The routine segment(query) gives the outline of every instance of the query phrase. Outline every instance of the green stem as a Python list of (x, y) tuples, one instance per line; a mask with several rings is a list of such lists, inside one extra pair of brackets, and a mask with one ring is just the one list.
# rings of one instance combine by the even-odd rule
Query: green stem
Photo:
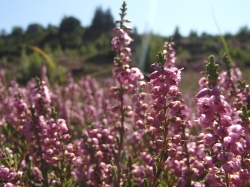
[(182, 128), (182, 130), (184, 143), (184, 147), (185, 155), (187, 159), (188, 174), (187, 177), (188, 181), (187, 182), (187, 186), (191, 186), (191, 173), (190, 164), (190, 160), (188, 151), (187, 142), (187, 138), (185, 134), (185, 126), (183, 123)]
[(118, 145), (118, 157), (117, 164), (118, 172), (118, 176), (117, 183), (118, 187), (120, 187), (121, 171), (121, 158), (122, 154), (121, 153), (123, 149), (123, 140), (125, 131), (124, 128), (125, 115), (124, 112), (124, 105), (123, 90), (124, 92), (123, 87), (121, 82), (120, 85), (120, 109), (121, 119), (120, 123), (121, 121), (121, 126), (119, 128), (120, 139)]
[(38, 148), (38, 155), (40, 155), (41, 163), (40, 162), (41, 166), (41, 170), (43, 178), (43, 185), (46, 187), (48, 187), (49, 186), (48, 181), (48, 172), (46, 164), (43, 157), (42, 151), (41, 142), (39, 134), (39, 131), (36, 125), (38, 124), (37, 117), (35, 115), (35, 109), (31, 107), (32, 119), (33, 126), (34, 128), (34, 132), (37, 140)]

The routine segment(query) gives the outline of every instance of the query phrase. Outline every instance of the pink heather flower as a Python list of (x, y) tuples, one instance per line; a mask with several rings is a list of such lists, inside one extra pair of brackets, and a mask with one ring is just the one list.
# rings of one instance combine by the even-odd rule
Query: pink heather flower
[(243, 130), (241, 125), (235, 124), (237, 125), (233, 125), (229, 127), (229, 135), (232, 139), (233, 141), (237, 142), (241, 136), (242, 132), (242, 130)]
[(178, 133), (176, 136), (175, 134), (172, 138), (172, 143), (177, 144), (178, 145), (181, 141), (181, 137)]
[(141, 107), (142, 110), (144, 111), (148, 109), (148, 104), (147, 103), (143, 103)]
[(116, 29), (113, 31), (117, 32), (118, 36), (122, 38), (124, 38), (124, 36), (126, 32), (125, 33), (123, 29)]
[(219, 160), (224, 163), (232, 160), (233, 158), (233, 154), (231, 152), (227, 152), (223, 151), (224, 152), (220, 152), (217, 157), (218, 159)]
[(124, 43), (125, 45), (129, 45), (133, 40), (127, 33), (125, 33), (123, 39), (124, 39)]
[(225, 137), (224, 138), (222, 144), (224, 148), (229, 149), (231, 145), (235, 143), (231, 137), (229, 136)]
[(211, 94), (215, 96), (219, 96), (220, 95), (220, 91), (218, 87), (216, 85), (213, 89), (212, 87)]
[(57, 123), (59, 126), (59, 130), (63, 133), (64, 133), (68, 132), (68, 128), (66, 124), (64, 119), (59, 119), (58, 118)]
[(214, 144), (212, 148), (213, 152), (215, 152), (217, 154), (221, 152), (223, 148), (221, 143), (217, 143), (215, 144)]
[(229, 161), (225, 163), (222, 165), (223, 170), (227, 173), (230, 173), (231, 174), (237, 171), (238, 169), (237, 165), (233, 162), (235, 161)]
[(250, 179), (250, 174), (249, 170), (245, 169), (240, 169), (240, 171), (239, 175), (241, 180), (246, 181)]
[(163, 107), (166, 103), (166, 97), (162, 95), (160, 96), (156, 99), (156, 101), (155, 105), (163, 105)]
[(8, 174), (10, 173), (10, 169), (6, 167), (2, 166), (0, 166), (0, 178), (4, 179), (7, 178)]
[(141, 120), (137, 120), (139, 121), (136, 121), (135, 125), (140, 129), (143, 129), (144, 125), (143, 121)]
[(123, 51), (125, 55), (126, 56), (131, 56), (131, 49), (127, 47), (125, 47), (124, 49), (123, 47)]
[(151, 166), (152, 166), (155, 161), (155, 158), (153, 157), (151, 157), (148, 162), (148, 165)]
[(181, 109), (181, 102), (179, 101), (174, 101), (170, 103), (171, 110), (172, 109), (175, 111), (177, 111)]
[(200, 118), (199, 119), (199, 124), (202, 128), (206, 128), (214, 126), (213, 125), (213, 117), (212, 117), (208, 115), (202, 114)]
[(38, 181), (42, 181), (43, 179), (42, 173), (39, 168), (35, 167), (34, 167), (32, 172), (32, 176), (33, 175), (35, 180)]
[(206, 180), (210, 185), (214, 184), (218, 184), (217, 177), (216, 178), (215, 174), (211, 173), (208, 173), (206, 176)]
[(5, 184), (4, 187), (14, 187), (15, 185), (9, 182)]
[(134, 67), (130, 69), (130, 76), (129, 77), (131, 81), (136, 81), (141, 80), (145, 77), (144, 76), (138, 68)]
[(205, 185), (199, 182), (194, 182), (193, 187), (205, 187)]
[(227, 115), (231, 116), (232, 112), (231, 106), (225, 101), (223, 96), (221, 94), (220, 97), (215, 96), (211, 96), (210, 98), (210, 102), (213, 103), (214, 109), (216, 111), (221, 114)]
[(229, 135), (228, 128), (221, 126), (218, 127), (218, 128), (214, 130), (217, 136), (224, 137)]
[(162, 149), (163, 147), (163, 140), (159, 139), (157, 139), (155, 143), (155, 144), (158, 149)]
[(150, 116), (148, 116), (147, 118), (147, 122), (150, 126), (154, 121), (154, 118)]
[(171, 156), (173, 159), (176, 155), (176, 149), (172, 148), (168, 150), (168, 154), (170, 158)]
[(208, 167), (210, 168), (214, 166), (214, 162), (212, 157), (208, 156), (207, 155), (204, 159), (204, 164)]
[(180, 177), (178, 180), (178, 186), (182, 187), (186, 187), (187, 183), (185, 178)]
[(117, 36), (113, 38), (111, 42), (112, 45), (114, 46), (115, 50), (121, 50), (122, 48), (122, 43), (119, 38), (119, 36), (118, 38)]
[(232, 121), (231, 117), (226, 115), (222, 115), (220, 119), (220, 125), (226, 127), (228, 127), (232, 125)]
[(160, 71), (155, 71), (151, 73), (149, 77), (150, 79), (151, 80), (159, 78), (161, 75)]
[(236, 186), (234, 187), (241, 186), (243, 181), (241, 180), (238, 174), (233, 174), (235, 175), (230, 175), (230, 182), (234, 185)]
[(164, 121), (166, 118), (165, 114), (162, 112), (161, 112), (156, 115), (156, 119), (159, 121)]
[(204, 77), (203, 77), (199, 80), (199, 84), (201, 88), (207, 87), (208, 86), (208, 82), (206, 78)]
[(207, 145), (211, 145), (216, 141), (216, 137), (214, 135), (210, 134), (206, 134), (203, 139), (204, 144)]
[(210, 99), (206, 97), (201, 98), (199, 99), (197, 104), (199, 113), (201, 114), (205, 114), (209, 112), (214, 113), (214, 108), (210, 101)]
[(157, 119), (154, 119), (150, 125), (158, 129), (160, 127), (161, 123), (161, 121)]
[(118, 69), (116, 69), (115, 72), (115, 76), (119, 82), (124, 84), (128, 84), (128, 82), (130, 74), (130, 69), (126, 68), (126, 69), (121, 68), (123, 69), (120, 68)]
[(179, 92), (179, 90), (177, 86), (171, 86), (169, 90), (169, 93), (167, 93), (171, 96), (176, 96)]
[(210, 89), (208, 88), (204, 88), (198, 92), (195, 97), (198, 99), (206, 96), (210, 93)]

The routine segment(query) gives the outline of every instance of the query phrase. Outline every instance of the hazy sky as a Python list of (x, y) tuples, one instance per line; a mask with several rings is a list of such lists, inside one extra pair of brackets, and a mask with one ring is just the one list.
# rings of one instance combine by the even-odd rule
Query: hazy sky
[[(136, 26), (139, 33), (149, 31), (166, 36), (172, 35), (177, 25), (178, 26), (181, 34), (187, 36), (191, 30), (195, 31), (199, 34), (206, 32), (210, 34), (220, 34), (213, 18), (213, 14), (217, 21), (222, 33), (236, 33), (242, 25), (250, 28), (250, 0), (166, 0), (127, 0), (128, 9), (126, 17), (132, 21), (131, 26)], [(111, 12), (115, 19), (118, 19), (121, 5), (124, 0), (0, 0), (0, 30), (5, 29), (9, 34), (14, 26), (20, 26), (25, 30), (30, 23), (38, 23), (46, 27), (50, 24), (58, 26), (64, 16), (72, 16), (80, 20), (82, 25), (86, 26), (90, 25), (95, 11), (98, 6), (105, 10), (110, 7)]]

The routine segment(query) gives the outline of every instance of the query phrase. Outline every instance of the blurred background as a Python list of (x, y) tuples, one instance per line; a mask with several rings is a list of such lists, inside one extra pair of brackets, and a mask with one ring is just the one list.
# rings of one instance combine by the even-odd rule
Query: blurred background
[[(24, 84), (31, 78), (39, 74), (40, 65), (46, 65), (49, 78), (53, 82), (64, 84), (66, 80), (66, 74), (70, 72), (76, 79), (87, 74), (99, 77), (110, 75), (114, 54), (110, 41), (113, 36), (111, 31), (115, 26), (114, 21), (118, 19), (122, 0), (98, 0), (90, 1), (76, 0), (72, 1), (50, 0), (37, 1), (31, 0), (20, 1), (4, 0), (0, 2), (0, 68), (5, 70), (7, 77), (14, 78), (20, 83)], [(188, 1), (180, 0), (173, 1), (165, 0), (127, 0), (127, 19), (133, 21), (127, 25), (133, 28), (130, 35), (134, 40), (131, 45), (133, 56), (131, 64), (140, 68), (145, 72), (151, 72), (149, 65), (155, 61), (155, 55), (162, 49), (167, 37), (172, 36), (177, 54), (176, 67), (184, 67), (187, 77), (194, 76), (193, 72), (198, 72), (204, 69), (204, 62), (211, 53), (216, 57), (217, 62), (221, 64), (221, 57), (225, 50), (221, 38), (223, 36), (229, 49), (230, 53), (236, 65), (244, 69), (243, 73), (247, 76), (250, 65), (250, 10), (250, 1), (246, 0), (237, 1), (217, 0), (192, 0)]]

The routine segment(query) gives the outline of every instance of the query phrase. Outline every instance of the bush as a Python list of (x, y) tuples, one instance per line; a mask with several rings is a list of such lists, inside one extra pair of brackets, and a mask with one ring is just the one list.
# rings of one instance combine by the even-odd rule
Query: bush
[[(218, 67), (213, 56), (209, 57), (205, 64), (204, 76), (199, 80), (200, 90), (194, 97), (180, 92), (179, 87), (182, 70), (175, 67), (175, 52), (173, 48), (174, 43), (170, 40), (165, 43), (164, 50), (158, 53), (155, 62), (150, 66), (153, 70), (149, 77), (150, 81), (146, 83), (144, 76), (138, 68), (129, 66), (131, 55), (129, 45), (133, 39), (128, 35), (129, 27), (124, 24), (128, 21), (124, 18), (127, 4), (123, 3), (121, 10), (121, 20), (117, 21), (120, 25), (114, 29), (115, 36), (111, 42), (116, 53), (114, 60), (114, 75), (112, 79), (102, 80), (106, 83), (101, 87), (97, 81), (89, 76), (84, 76), (78, 83), (68, 74), (66, 86), (49, 85), (43, 69), (43, 74), (39, 78), (30, 80), (25, 87), (21, 87), (13, 80), (9, 85), (5, 81), (4, 72), (0, 70), (0, 132), (1, 136), (0, 151), (0, 182), (2, 186), (105, 186), (122, 187), (143, 186), (147, 187), (156, 186), (250, 186), (250, 164), (249, 160), (250, 142), (249, 126), (250, 108), (249, 86), (241, 80), (241, 72), (230, 60), (226, 54), (223, 58), (226, 70), (219, 73)], [(35, 73), (42, 61), (34, 54), (27, 68), (28, 73)]]

